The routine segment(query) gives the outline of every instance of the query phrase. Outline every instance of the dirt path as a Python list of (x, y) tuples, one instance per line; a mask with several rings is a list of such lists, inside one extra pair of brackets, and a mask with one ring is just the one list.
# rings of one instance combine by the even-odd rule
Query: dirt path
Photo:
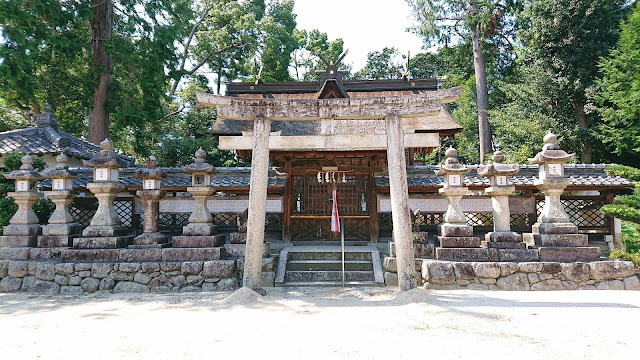
[(22, 294), (0, 294), (0, 359), (214, 359), (222, 355), (229, 359), (414, 359), (637, 359), (640, 355), (640, 292), (619, 291), (502, 292), (412, 290), (406, 294), (387, 289), (277, 289), (270, 289), (267, 297), (259, 298), (249, 290), (233, 293), (201, 293), (158, 295), (124, 295), (102, 294), (87, 296), (37, 296)]

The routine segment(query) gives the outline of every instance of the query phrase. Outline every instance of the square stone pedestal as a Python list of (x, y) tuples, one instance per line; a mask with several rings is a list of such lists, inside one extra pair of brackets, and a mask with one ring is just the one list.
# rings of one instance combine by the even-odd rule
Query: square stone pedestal
[(168, 240), (168, 236), (157, 232), (153, 233), (144, 233), (135, 237), (133, 240), (133, 244), (128, 247), (132, 248), (136, 248), (140, 249), (149, 248), (164, 248), (170, 246)]
[(75, 238), (73, 241), (73, 249), (111, 249), (124, 248), (131, 244), (134, 236), (106, 236), (102, 237), (85, 237)]
[(540, 256), (540, 261), (569, 262), (584, 261), (595, 261), (600, 259), (600, 249), (597, 247), (588, 247), (588, 234), (577, 234), (577, 226), (571, 223), (535, 223), (532, 228), (532, 233), (523, 234), (524, 241), (528, 246), (537, 248)]
[(222, 247), (225, 243), (225, 235), (220, 234), (218, 235), (196, 236), (189, 236), (185, 235), (179, 236), (174, 236), (172, 239), (172, 247), (177, 248), (195, 248), (218, 247)]
[(481, 244), (482, 247), (490, 248), (503, 249), (526, 249), (526, 244), (522, 240), (522, 236), (515, 232), (492, 232), (485, 234), (485, 240)]

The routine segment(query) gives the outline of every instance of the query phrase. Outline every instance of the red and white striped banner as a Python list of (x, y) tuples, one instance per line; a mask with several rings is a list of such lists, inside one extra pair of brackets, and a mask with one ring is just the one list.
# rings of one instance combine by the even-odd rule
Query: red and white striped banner
[(333, 203), (331, 221), (331, 231), (334, 232), (339, 233), (341, 232), (340, 223), (340, 219), (338, 211), (337, 192), (337, 185), (334, 181), (333, 186), (332, 195)]

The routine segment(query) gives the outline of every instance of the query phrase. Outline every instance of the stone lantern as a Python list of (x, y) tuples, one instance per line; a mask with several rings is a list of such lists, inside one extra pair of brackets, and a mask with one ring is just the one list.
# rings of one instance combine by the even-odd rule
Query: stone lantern
[(480, 249), (480, 239), (477, 237), (473, 237), (473, 227), (467, 224), (466, 218), (460, 204), (461, 199), (467, 193), (468, 188), (463, 186), (463, 175), (471, 171), (467, 167), (459, 163), (457, 157), (457, 150), (450, 148), (445, 151), (446, 158), (445, 162), (436, 173), (438, 175), (442, 175), (444, 179), (444, 186), (438, 191), (448, 199), (448, 207), (444, 217), (444, 222), (438, 226), (440, 236), (438, 236), (440, 247), (436, 249), (436, 258), (440, 260), (471, 261), (488, 261), (488, 257), (486, 249)]
[(72, 239), (81, 236), (82, 227), (69, 211), (69, 206), (73, 200), (73, 186), (72, 182), (74, 175), (69, 171), (67, 163), (69, 158), (62, 152), (56, 159), (57, 163), (56, 167), (43, 173), (43, 176), (51, 179), (51, 186), (52, 190), (45, 192), (46, 196), (52, 199), (55, 205), (55, 210), (49, 219), (48, 224), (43, 227), (42, 234), (38, 239), (38, 247), (67, 247), (72, 245)]
[(537, 221), (532, 227), (532, 233), (522, 235), (527, 246), (538, 248), (540, 261), (585, 261), (598, 260), (601, 254), (598, 247), (588, 247), (588, 236), (584, 234), (578, 234), (578, 227), (572, 223), (561, 202), (561, 196), (570, 181), (564, 176), (564, 163), (574, 159), (576, 154), (569, 154), (559, 148), (556, 135), (549, 132), (544, 138), (544, 145), (541, 151), (533, 158), (529, 160), (531, 164), (539, 164), (539, 178), (533, 183), (542, 193), (545, 197), (545, 204)]
[(39, 220), (32, 208), (33, 204), (43, 195), (38, 192), (36, 187), (37, 181), (42, 179), (41, 174), (33, 169), (33, 159), (27, 154), (21, 158), (22, 164), (19, 169), (4, 175), (5, 178), (15, 180), (15, 191), (7, 193), (9, 197), (13, 198), (18, 207), (17, 211), (10, 220), (8, 225), (3, 228), (3, 235), (0, 239), (0, 247), (35, 247), (37, 243), (37, 236), (41, 234), (41, 227), (39, 224)]
[(201, 147), (195, 154), (195, 162), (183, 167), (183, 171), (192, 175), (192, 186), (186, 188), (189, 193), (190, 193), (194, 200), (194, 208), (188, 220), (189, 224), (183, 227), (183, 236), (174, 236), (172, 240), (172, 246), (180, 248), (192, 248), (213, 247), (222, 246), (225, 241), (225, 235), (214, 235), (214, 227), (212, 215), (208, 207), (207, 202), (216, 190), (211, 185), (211, 174), (215, 171), (214, 166), (205, 162), (206, 153)]
[(87, 184), (87, 189), (93, 193), (98, 200), (98, 208), (91, 221), (89, 226), (83, 230), (83, 237), (74, 239), (74, 248), (87, 249), (108, 249), (128, 246), (131, 236), (126, 236), (128, 229), (122, 225), (113, 203), (118, 193), (124, 191), (126, 187), (119, 182), (119, 169), (127, 166), (128, 162), (115, 156), (113, 145), (107, 138), (100, 145), (100, 153), (89, 160), (83, 160), (84, 166), (94, 168), (92, 183)]
[(165, 197), (166, 193), (161, 190), (161, 179), (164, 175), (163, 171), (156, 168), (157, 162), (156, 157), (150, 156), (146, 162), (146, 168), (139, 169), (135, 171), (134, 176), (142, 180), (143, 190), (139, 190), (136, 194), (143, 201), (144, 221), (144, 225), (143, 234), (134, 238), (132, 247), (162, 247), (168, 243), (168, 237), (158, 232), (159, 210), (159, 201)]
[(522, 242), (521, 236), (517, 233), (511, 231), (510, 220), (509, 195), (515, 191), (515, 187), (509, 182), (509, 177), (518, 173), (520, 169), (519, 164), (503, 164), (504, 157), (500, 151), (496, 151), (492, 157), (493, 163), (489, 165), (479, 168), (477, 172), (479, 176), (489, 177), (491, 186), (485, 189), (485, 194), (492, 196), (492, 203), (494, 223), (494, 231), (486, 234), (483, 244), (484, 247), (495, 248), (523, 249), (527, 246)]

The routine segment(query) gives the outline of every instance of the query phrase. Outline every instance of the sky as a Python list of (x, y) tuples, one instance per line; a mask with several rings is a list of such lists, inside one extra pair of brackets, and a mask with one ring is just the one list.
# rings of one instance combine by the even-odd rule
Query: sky
[(317, 29), (328, 34), (329, 40), (340, 38), (344, 40), (345, 47), (349, 52), (344, 61), (346, 64), (352, 63), (354, 72), (360, 69), (365, 65), (368, 52), (381, 50), (385, 47), (396, 47), (403, 55), (410, 51), (412, 57), (422, 51), (422, 40), (417, 36), (405, 30), (412, 25), (410, 8), (404, 0), (295, 0), (294, 12), (297, 16), (297, 28), (308, 30)]

